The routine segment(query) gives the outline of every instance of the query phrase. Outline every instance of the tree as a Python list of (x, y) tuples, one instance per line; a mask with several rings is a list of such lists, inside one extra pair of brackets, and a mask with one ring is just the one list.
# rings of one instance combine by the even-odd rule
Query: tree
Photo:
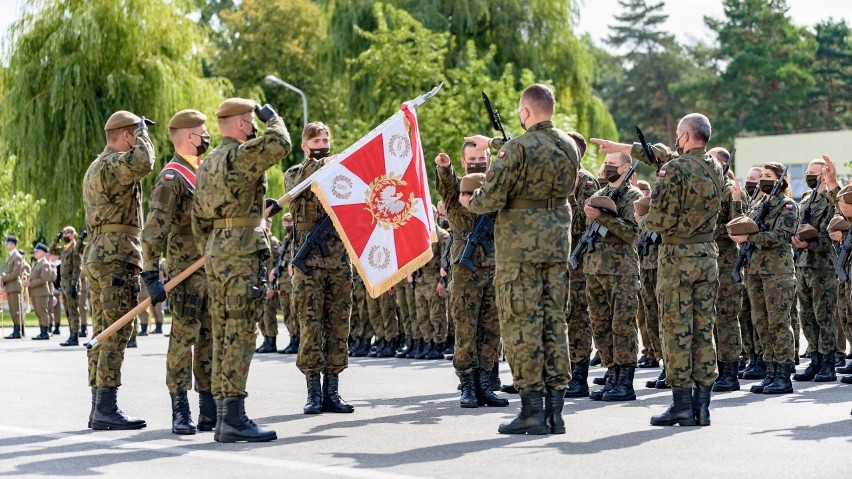
[[(226, 81), (201, 78), (199, 61), (195, 53), (204, 47), (204, 36), (196, 24), (186, 17), (173, 2), (164, 0), (26, 0), (27, 9), (21, 19), (13, 25), (4, 46), (10, 54), (1, 80), (5, 94), (0, 105), (0, 155), (14, 154), (19, 158), (15, 170), (15, 187), (51, 203), (38, 221), (49, 232), (70, 224), (80, 226), (83, 222), (82, 198), (80, 192), (82, 177), (90, 162), (103, 150), (105, 143), (103, 125), (110, 114), (119, 109), (130, 110), (159, 122), (151, 129), (160, 165), (171, 152), (166, 123), (177, 110), (192, 107), (205, 112), (211, 118), (229, 85)], [(215, 121), (207, 125), (217, 135)]]
[(829, 19), (817, 25), (815, 38), (817, 45), (814, 62), (811, 69), (815, 82), (808, 95), (810, 127), (814, 129), (843, 129), (852, 125), (852, 32), (846, 22)]
[[(16, 190), (11, 174), (1, 174), (0, 179), (0, 236), (13, 235), (17, 236), (19, 240), (19, 249), (27, 249), (33, 246), (34, 241), (39, 239), (44, 240), (44, 235), (38, 231), (38, 221), (41, 209), (46, 201), (42, 199), (35, 199), (32, 195)], [(7, 172), (13, 170), (17, 161), (16, 157), (9, 157), (4, 160), (0, 160), (0, 171)]]

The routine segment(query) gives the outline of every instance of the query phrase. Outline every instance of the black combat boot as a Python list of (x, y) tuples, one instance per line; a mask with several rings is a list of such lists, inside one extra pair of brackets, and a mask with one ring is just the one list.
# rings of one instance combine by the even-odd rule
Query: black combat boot
[(476, 390), (477, 388), (475, 384), (474, 375), (470, 374), (462, 374), (460, 378), (461, 385), (460, 404), (461, 408), (477, 408), (479, 405), (477, 398)]
[(213, 431), (217, 422), (217, 405), (211, 391), (203, 391), (199, 393), (199, 414), (197, 422), (197, 430), (204, 432)]
[(523, 434), (540, 435), (547, 434), (549, 430), (546, 421), (542, 393), (540, 390), (533, 391), (520, 391), (519, 393), (521, 400), (521, 408), (518, 416), (509, 422), (500, 424), (497, 431), (502, 434)]
[(500, 391), (502, 384), (499, 374), (499, 362), (495, 362), (489, 372), (489, 386), (492, 391)]
[(60, 346), (78, 346), (79, 344), (78, 337), (78, 333), (71, 332), (69, 337), (65, 342), (61, 343), (60, 342)]
[(58, 323), (54, 325), (54, 328), (51, 334), (52, 335), (59, 335), (60, 333), (60, 327)]
[(422, 337), (421, 339), (413, 339), (412, 348), (408, 352), (406, 356), (407, 359), (416, 359), (416, 356), (422, 351), (423, 343)]
[(498, 397), (491, 389), (490, 385), (489, 372), (490, 371), (482, 369), (475, 371), (474, 378), (476, 381), (476, 397), (480, 406), (499, 407), (507, 407), (509, 403), (508, 399)]
[(431, 351), (432, 344), (431, 341), (426, 341), (424, 338), (420, 341), (422, 342), (421, 347), (415, 354), (414, 359), (422, 360), (426, 358)]
[(13, 325), (13, 330), (11, 334), (7, 336), (5, 336), (5, 339), (20, 339), (21, 337), (21, 329), (19, 325)]
[(141, 329), (137, 334), (137, 336), (148, 336), (148, 330), (147, 332), (148, 326), (147, 324), (141, 324)]
[(393, 355), (397, 358), (406, 358), (414, 346), (413, 345), (414, 341), (410, 338), (408, 338), (400, 349), (396, 351), (395, 355)]
[(764, 363), (766, 370), (766, 374), (762, 382), (751, 386), (750, 391), (752, 393), (761, 394), (764, 392), (764, 388), (769, 385), (774, 381), (776, 373), (776, 363)]
[(666, 375), (665, 368), (662, 368), (661, 372), (660, 373), (656, 379), (653, 379), (646, 381), (645, 386), (648, 388), (655, 389), (657, 386), (658, 382), (662, 381), (664, 384), (666, 379)]
[(390, 358), (395, 357), (396, 351), (396, 340), (386, 340), (384, 346), (381, 350), (377, 351), (377, 357), (382, 358)]
[(291, 335), (289, 343), (284, 349), (279, 351), (279, 353), (284, 354), (294, 354), (298, 353), (299, 346), (300, 340), (299, 336), (295, 336)]
[(382, 339), (377, 339), (377, 341), (372, 344), (367, 355), (369, 357), (377, 357), (379, 351), (383, 349), (385, 344), (384, 345), (385, 341), (382, 337)]
[(444, 349), (444, 342), (435, 342), (431, 350), (428, 355), (425, 359), (433, 360), (444, 359), (443, 351)]
[(277, 352), (277, 336), (270, 336), (268, 337), (264, 337), (264, 341), (262, 345), (255, 350), (256, 353), (273, 353)]
[(790, 372), (793, 367), (793, 362), (787, 363), (775, 363), (776, 370), (773, 382), (763, 388), (763, 394), (788, 394), (793, 392), (792, 383), (790, 379)]
[(501, 392), (509, 394), (519, 394), (519, 391), (515, 388), (514, 384), (506, 384), (501, 386), (500, 391)]
[(40, 327), (40, 334), (30, 339), (35, 340), (50, 340), (49, 327)]
[[(372, 338), (364, 338), (359, 349), (354, 352), (353, 357), (364, 357), (368, 356), (371, 347), (370, 343)], [(297, 338), (297, 344), (299, 341), (297, 336)]]
[[(607, 383), (609, 376), (610, 372), (609, 368), (602, 377), (594, 377), (592, 381), (594, 385), (604, 385)], [(590, 360), (590, 364), (591, 366), (591, 362)]]
[(618, 366), (618, 375), (615, 386), (610, 390), (603, 393), (602, 400), (610, 402), (619, 401), (630, 401), (636, 399), (633, 383), (635, 371), (636, 368), (631, 366)]
[(217, 424), (218, 428), (218, 436), (213, 438), (218, 442), (228, 443), (239, 442), (265, 442), (277, 439), (277, 434), (273, 430), (262, 428), (246, 416), (244, 405), (245, 397), (226, 397), (222, 402), (223, 416), (220, 424)]
[(89, 414), (87, 427), (92, 429), (92, 423), (95, 412), (97, 395), (96, 393), (97, 389), (95, 388), (91, 388), (91, 405), (90, 414)]
[(740, 386), (737, 375), (737, 370), (738, 362), (722, 362), (721, 374), (717, 381), (712, 388), (712, 391), (717, 392), (730, 392), (739, 390)]
[(444, 360), (451, 360), (454, 358), (455, 344), (455, 340), (453, 336), (449, 336), (447, 340), (444, 343), (445, 346), (442, 352)]
[(848, 364), (842, 367), (834, 369), (837, 374), (852, 374), (852, 362), (851, 360)]
[(224, 400), (215, 400), (216, 408), (216, 424), (214, 428), (214, 441), (218, 442), (223, 423), (224, 413)]
[(323, 403), (321, 380), (320, 375), (318, 374), (311, 376), (306, 376), (307, 388), (307, 400), (303, 410), (304, 414), (318, 414), (322, 412), (322, 401)]
[(78, 335), (80, 338), (84, 338), (87, 337), (87, 327), (84, 323), (82, 326), (81, 324), (80, 330)]
[(191, 418), (191, 413), (186, 391), (175, 394), (170, 394), (172, 406), (172, 433), (180, 435), (191, 435), (196, 433), (196, 427)]
[(144, 419), (126, 416), (117, 406), (117, 388), (98, 388), (96, 391), (96, 400), (95, 411), (92, 418), (92, 428), (96, 430), (131, 430), (140, 429), (146, 427), (146, 423)]
[(837, 380), (835, 369), (835, 363), (831, 359), (835, 358), (835, 353), (833, 351), (824, 355), (824, 359), (820, 369), (813, 379), (814, 382), (832, 382)]
[(660, 415), (651, 416), (650, 424), (654, 426), (672, 426), (676, 424), (682, 426), (693, 426), (697, 425), (693, 411), (692, 396), (692, 388), (688, 388), (672, 387), (673, 403)]
[(556, 390), (548, 388), (544, 397), (545, 407), (545, 415), (547, 428), (551, 434), (563, 434), (566, 432), (565, 425), (562, 415), (565, 393), (561, 390)]
[(161, 322), (157, 322), (155, 323), (155, 327), (151, 332), (151, 334), (161, 334), (163, 333), (162, 328), (163, 323)]
[(840, 382), (844, 384), (852, 384), (852, 375), (846, 375), (841, 378)]
[[(698, 426), (710, 426), (710, 417), (709, 408), (711, 393), (711, 386), (702, 386), (695, 384), (692, 389), (692, 395), (693, 413)], [(736, 365), (736, 363), (728, 363), (732, 364)]]
[(130, 339), (129, 339), (126, 344), (126, 348), (136, 348), (138, 347), (137, 340), (134, 338)]
[(601, 361), (600, 354), (598, 351), (590, 361), (590, 365), (592, 366), (596, 366), (601, 365)]
[(751, 355), (750, 366), (747, 366), (742, 375), (741, 379), (752, 380), (763, 379), (769, 371), (766, 363), (762, 354)]
[(354, 407), (345, 402), (339, 395), (339, 374), (324, 373), (322, 388), (322, 399), (321, 412), (344, 413), (350, 413), (354, 412)]
[[(811, 359), (809, 364), (804, 371), (793, 376), (793, 380), (798, 381), (813, 381), (815, 377), (820, 371), (825, 358), (821, 353), (814, 351), (816, 352), (811, 353)], [(830, 360), (826, 362), (831, 362)]]
[(590, 392), (589, 396), (592, 400), (599, 401), (603, 400), (604, 393), (611, 391), (616, 385), (616, 380), (618, 376), (618, 366), (613, 366), (607, 369), (607, 374), (604, 376), (608, 379), (601, 389), (594, 391)]
[(589, 397), (589, 389), (587, 381), (588, 376), (589, 362), (588, 358), (573, 364), (572, 373), (572, 378), (565, 392), (565, 398), (572, 398)]

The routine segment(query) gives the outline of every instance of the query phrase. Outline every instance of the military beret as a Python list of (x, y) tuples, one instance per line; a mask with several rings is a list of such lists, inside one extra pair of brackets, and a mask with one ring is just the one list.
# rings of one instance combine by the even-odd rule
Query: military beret
[(111, 115), (104, 126), (104, 130), (107, 131), (123, 128), (135, 125), (142, 121), (140, 117), (128, 111), (120, 110)]
[(848, 204), (852, 204), (852, 185), (846, 185), (839, 191), (838, 196), (838, 201)]
[(613, 200), (606, 196), (597, 196), (587, 199), (586, 204), (590, 206), (601, 210), (609, 213), (613, 215), (617, 215), (617, 207)]
[(288, 212), (284, 214), (282, 218), (282, 221), (292, 222), (293, 220), (292, 214), (289, 212)]
[(736, 236), (741, 235), (750, 235), (758, 232), (759, 228), (756, 222), (752, 219), (746, 216), (740, 216), (726, 224), (728, 234)]
[(243, 114), (251, 112), (257, 104), (257, 102), (253, 100), (240, 98), (229, 98), (222, 103), (216, 112), (216, 116), (219, 118), (224, 118)]
[(10, 235), (6, 237), (5, 242), (17, 244), (18, 242), (18, 238), (14, 236)]
[(185, 109), (176, 113), (171, 119), (168, 126), (171, 129), (176, 129), (193, 128), (202, 125), (206, 122), (207, 118), (204, 114), (199, 111), (192, 109)]
[(67, 227), (63, 228), (63, 233), (70, 233), (76, 236), (77, 233), (75, 228), (72, 226), (65, 226)]
[(481, 173), (469, 173), (461, 178), (460, 185), (460, 192), (464, 192), (471, 193), (475, 190), (481, 187), (484, 182), (485, 174)]
[(801, 224), (798, 228), (796, 234), (801, 241), (815, 240), (818, 236), (818, 232), (812, 225), (806, 224)]
[(841, 216), (834, 216), (830, 221), (827, 228), (828, 232), (835, 232), (837, 231), (844, 232), (849, 230), (851, 225), (846, 219)]
[(651, 198), (647, 196), (633, 202), (634, 205), (635, 213), (640, 216), (644, 216), (648, 214), (651, 200)]
[(47, 253), (49, 252), (48, 248), (45, 244), (41, 243), (39, 243), (35, 246), (35, 250), (39, 250), (45, 253)]

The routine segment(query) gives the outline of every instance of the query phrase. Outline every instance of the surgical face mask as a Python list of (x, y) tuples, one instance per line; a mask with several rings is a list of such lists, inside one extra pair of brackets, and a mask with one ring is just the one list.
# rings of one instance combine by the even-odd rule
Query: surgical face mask
[(774, 186), (776, 180), (761, 179), (759, 185), (761, 191), (767, 194), (770, 194)]
[(757, 183), (752, 181), (746, 181), (745, 185), (745, 189), (748, 195), (752, 196), (757, 188)]
[(199, 134), (193, 134), (201, 139), (201, 143), (195, 146), (196, 148), (196, 152), (197, 156), (201, 156), (206, 152), (209, 147), (211, 140), (210, 134), (197, 135)]
[(246, 133), (245, 131), (246, 130), (242, 130), (244, 134), (246, 134), (246, 141), (251, 140), (257, 137), (257, 128), (254, 124), (253, 122), (249, 123), (244, 121), (244, 123), (248, 123), (252, 127), (251, 128), (250, 132)]
[(612, 165), (604, 165), (604, 176), (608, 182), (614, 182), (618, 180), (622, 175), (618, 172), (619, 167)]
[(69, 237), (63, 237), (63, 241), (66, 243), (70, 243), (71, 242), (71, 238)]
[(808, 188), (813, 189), (817, 187), (819, 183), (819, 176), (821, 175), (812, 175), (808, 174), (810, 175), (806, 175), (806, 183), (808, 187)]
[(684, 150), (683, 151), (683, 147), (680, 145), (680, 141), (683, 136), (686, 133), (682, 133), (677, 139), (676, 142), (676, 150), (678, 154), (678, 155), (682, 155)]
[(470, 174), (471, 173), (485, 173), (487, 169), (488, 163), (486, 162), (479, 162), (475, 163), (468, 163), (466, 168), (466, 172)]
[(331, 148), (317, 148), (315, 149), (310, 149), (309, 157), (316, 160), (321, 159), (328, 157)]

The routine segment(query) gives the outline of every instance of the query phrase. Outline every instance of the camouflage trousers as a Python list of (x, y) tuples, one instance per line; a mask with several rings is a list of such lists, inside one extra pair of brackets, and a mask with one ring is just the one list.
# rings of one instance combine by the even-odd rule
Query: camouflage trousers
[(795, 298), (796, 277), (792, 274), (767, 275), (759, 274), (746, 274), (746, 286), (751, 304), (751, 316), (758, 337), (758, 341), (766, 362), (772, 362), (785, 363), (794, 359), (794, 344), (791, 323), (791, 312)]
[(744, 291), (742, 298), (742, 306), (737, 316), (742, 338), (743, 346), (743, 352), (747, 354), (753, 354), (762, 353), (758, 340), (757, 333), (753, 325), (751, 317), (751, 303), (747, 291)]
[(277, 289), (273, 290), (272, 298), (267, 298), (262, 319), (259, 324), (260, 333), (265, 337), (277, 337), (278, 333), (278, 319), (277, 314), (281, 304), (280, 297)]
[(846, 341), (852, 342), (852, 315), (850, 309), (850, 303), (852, 303), (852, 292), (850, 292), (850, 283), (840, 282), (838, 279), (837, 287), (836, 319), (839, 327), (845, 337), (843, 342), (838, 341), (838, 351), (846, 351)]
[(799, 306), (798, 314), (799, 322), (808, 342), (808, 348), (823, 354), (837, 350), (837, 323), (835, 318), (837, 299), (836, 275), (833, 270), (814, 268), (796, 268), (796, 275), (797, 281), (796, 290)]
[[(93, 338), (127, 313), (137, 305), (137, 298), (140, 288), (140, 268), (122, 261), (104, 263), (90, 262), (84, 264), (83, 271), (88, 280), (92, 307)], [(121, 386), (121, 368), (123, 363), (125, 348), (133, 327), (132, 323), (128, 323), (102, 342), (99, 347), (88, 350), (88, 383), (91, 388), (112, 388)]]
[(579, 362), (590, 359), (592, 348), (592, 328), (588, 310), (586, 287), (586, 279), (584, 273), (580, 270), (571, 270), (569, 285), (569, 300), (566, 306), (567, 325), (566, 332), (571, 362)]
[(340, 374), (348, 365), (348, 351), (349, 317), (351, 305), (350, 296), (343, 293), (351, 286), (351, 274), (349, 269), (334, 269), (314, 268), (308, 276), (297, 269), (294, 278), (294, 306), (300, 321), (300, 342), (296, 365), (302, 373), (309, 377), (323, 373)]
[(213, 343), (211, 385), (212, 392), (215, 398), (220, 400), (230, 397), (247, 396), (246, 387), (250, 364), (256, 347), (257, 323), (262, 317), (265, 301), (264, 286), (259, 276), (260, 266), (266, 262), (262, 252), (248, 255), (208, 256), (205, 270), (207, 274)]
[(659, 311), (656, 294), (657, 276), (657, 268), (640, 269), (640, 311), (644, 311), (644, 321), (640, 322), (640, 331), (644, 329), (643, 344), (647, 349), (647, 357), (652, 357), (658, 360), (663, 358), (660, 330), (660, 324)]
[(366, 301), (370, 322), (377, 339), (393, 340), (399, 336), (399, 326), (396, 314), (396, 300), (389, 292), (385, 292), (377, 298), (373, 298), (366, 294)]
[(404, 279), (396, 285), (394, 297), (396, 301), (400, 328), (401, 332), (409, 339), (413, 338), (412, 333), (414, 322), (412, 316), (416, 314), (416, 309), (410, 311), (408, 297), (414, 295), (414, 290), (410, 288), (407, 279)]
[(658, 266), (657, 298), (660, 314), (660, 327), (667, 382), (671, 387), (690, 388), (695, 384), (711, 387), (718, 375), (716, 353), (713, 338), (715, 296), (718, 288), (718, 268), (716, 258), (671, 256), (664, 254), (666, 248), (674, 246), (665, 244), (660, 247)]
[(714, 334), (716, 341), (718, 357), (720, 362), (734, 362), (739, 360), (743, 347), (740, 323), (737, 317), (743, 305), (743, 297), (745, 288), (742, 283), (736, 283), (730, 273), (733, 269), (738, 252), (735, 245), (722, 242), (719, 247), (718, 267), (719, 273), (719, 284), (716, 296), (716, 318)]
[(69, 326), (69, 330), (73, 333), (75, 332), (79, 333), (81, 328), (80, 313), (78, 301), (78, 296), (82, 295), (82, 291), (78, 291), (78, 295), (72, 298), (70, 292), (71, 287), (70, 284), (62, 284), (62, 294)]
[(480, 267), (473, 274), (461, 265), (452, 270), (452, 289), (449, 302), (451, 322), (455, 323), (455, 347), (453, 359), (453, 365), (458, 376), (473, 373), (476, 369), (489, 370), (497, 363), (500, 343), (500, 329), (493, 283), (494, 277), (494, 269), (489, 267)]
[(50, 327), (50, 306), (52, 297), (49, 295), (47, 296), (35, 297), (31, 297), (32, 308), (38, 319), (39, 325), (41, 327)]
[(595, 344), (600, 354), (601, 365), (608, 368), (616, 365), (632, 367), (637, 367), (638, 343), (638, 331), (635, 318), (638, 310), (639, 280), (638, 275), (604, 275), (586, 274), (586, 292)]
[(52, 323), (55, 327), (59, 327), (61, 322), (62, 304), (61, 298), (62, 294), (61, 292), (56, 292), (53, 297), (51, 304), (51, 311)]
[(436, 291), (437, 281), (437, 275), (424, 273), (421, 277), (417, 279), (417, 285), (415, 289), (416, 303), (416, 312), (417, 322), (422, 338), (426, 341), (431, 341), (437, 343), (445, 341), (447, 336), (447, 318), (446, 301), (438, 295)]
[(416, 283), (409, 283), (405, 290), (405, 300), (406, 300), (409, 313), (409, 325), (410, 331), (406, 334), (413, 339), (421, 339), (422, 335), (417, 318), (416, 287)]
[(526, 263), (498, 261), (495, 274), (495, 289), (502, 339), (512, 373), (514, 386), (521, 391), (538, 391), (546, 387), (558, 390), (565, 389), (571, 378), (571, 368), (565, 331), (567, 325), (565, 311), (569, 276), (567, 263)]
[(77, 299), (77, 305), (79, 314), (80, 326), (85, 327), (87, 326), (88, 314), (90, 312), (89, 297), (90, 299), (89, 292), (88, 280), (81, 278), (81, 289)]
[(350, 319), (351, 337), (358, 339), (369, 339), (373, 337), (374, 333), (370, 321), (369, 314), (367, 308), (367, 295), (364, 284), (357, 280), (353, 285), (351, 296), (351, 312)]
[[(178, 393), (191, 390), (193, 375), (195, 379), (195, 390), (199, 392), (211, 390), (211, 382), (213, 358), (213, 344), (212, 321), (208, 307), (209, 301), (206, 274), (202, 268), (171, 290), (168, 297), (172, 320), (167, 357), (166, 384), (170, 393)], [(181, 272), (176, 270), (175, 275)]]

